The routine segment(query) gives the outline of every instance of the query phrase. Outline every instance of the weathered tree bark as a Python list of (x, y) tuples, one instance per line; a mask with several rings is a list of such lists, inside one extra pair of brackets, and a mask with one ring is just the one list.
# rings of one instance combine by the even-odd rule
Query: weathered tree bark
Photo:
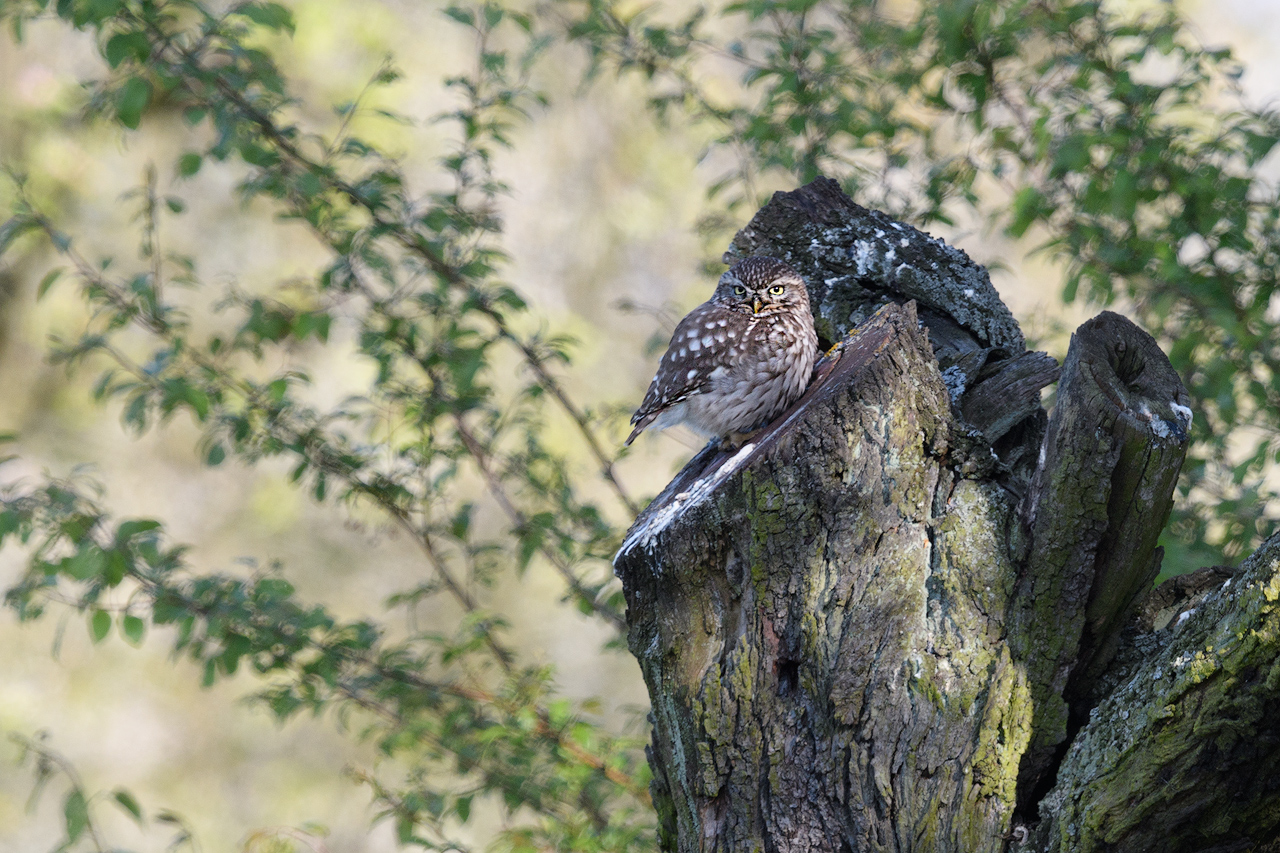
[[(1160, 626), (1134, 614), (1160, 563), (1159, 537), (1186, 446), (1188, 398), (1151, 337), (1113, 313), (1085, 323), (1073, 339), (1051, 421), (1039, 406), (1040, 389), (1058, 377), (1054, 360), (1030, 351), (980, 266), (938, 240), (852, 204), (831, 182), (777, 196), (736, 239), (728, 258), (764, 253), (783, 257), (805, 274), (821, 336), (840, 345), (822, 364), (805, 398), (739, 450), (703, 449), (638, 518), (614, 561), (628, 598), (629, 645), (642, 666), (653, 704), (653, 789), (665, 851), (995, 851), (1025, 843), (1056, 850), (1244, 849), (1280, 825), (1280, 745), (1280, 629), (1274, 607), (1280, 585), (1280, 540), (1260, 552), (1232, 593)], [(1192, 790), (1197, 772), (1222, 783), (1211, 793)], [(1196, 841), (1178, 848), (1165, 836), (1191, 827)]]

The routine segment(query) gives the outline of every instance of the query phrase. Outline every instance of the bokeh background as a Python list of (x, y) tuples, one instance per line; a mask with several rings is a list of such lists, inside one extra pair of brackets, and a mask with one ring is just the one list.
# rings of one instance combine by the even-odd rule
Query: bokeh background
[[(332, 851), (383, 851), (396, 847), (389, 825), (370, 826), (369, 795), (338, 769), (376, 766), (375, 751), (340, 733), (333, 718), (300, 719), (280, 727), (265, 710), (242, 701), (255, 683), (244, 675), (201, 689), (195, 667), (171, 660), (162, 641), (135, 648), (116, 636), (94, 647), (82, 616), (60, 615), (20, 627), (9, 610), (0, 610), (0, 734), (48, 732), (52, 746), (73, 761), (91, 791), (127, 786), (149, 811), (169, 807), (190, 822), (204, 851), (251, 847), (255, 830), (322, 824)], [(582, 398), (626, 408), (640, 399), (673, 320), (709, 294), (713, 279), (704, 271), (724, 247), (722, 233), (709, 238), (700, 226), (720, 163), (702, 160), (699, 130), (654, 122), (638, 83), (601, 79), (584, 86), (582, 58), (566, 52), (545, 84), (558, 96), (517, 134), (497, 168), (512, 188), (504, 213), (513, 285), (533, 302), (549, 328), (579, 340), (569, 384)], [(71, 377), (46, 359), (50, 335), (75, 335), (84, 310), (69, 288), (35, 301), (36, 286), (51, 258), (33, 248), (0, 265), (0, 430), (17, 432), (20, 458), (0, 469), (4, 482), (45, 471), (62, 476), (82, 466), (111, 487), (107, 502), (118, 514), (162, 518), (201, 566), (279, 560), (304, 597), (327, 601), (339, 617), (377, 615), (386, 596), (413, 583), (424, 569), (408, 544), (375, 525), (361, 525), (289, 486), (284, 465), (205, 467), (194, 450), (199, 432), (181, 418), (138, 439), (122, 429), (118, 410), (93, 404), (87, 375)], [(161, 191), (175, 179), (165, 171), (183, 150), (184, 125), (151, 124), (135, 135), (82, 119), (83, 80), (100, 71), (93, 44), (52, 20), (29, 27), (22, 42), (0, 33), (0, 165), (23, 172), (85, 254), (136, 260), (136, 203), (126, 198), (154, 162)], [(376, 97), (406, 116), (425, 118), (440, 109), (442, 78), (466, 56), (435, 3), (387, 0), (304, 0), (293, 3), (298, 31), (279, 46), (279, 61), (299, 86), (300, 101), (322, 122), (329, 105), (352, 98), (389, 55), (404, 76)], [(252, 290), (312, 272), (323, 257), (304, 231), (272, 223), (269, 208), (236, 200), (234, 168), (210, 164), (182, 189), (190, 210), (161, 233), (166, 247), (195, 257), (205, 280)], [(647, 701), (637, 668), (625, 651), (606, 651), (601, 627), (559, 602), (560, 585), (536, 567), (521, 583), (501, 588), (517, 645), (555, 666), (565, 695), (601, 698), (601, 715), (619, 725), (640, 726)], [(994, 268), (994, 283), (1037, 345), (1062, 358), (1069, 330), (1092, 311), (1083, 305), (1063, 306), (1045, 261), (1021, 259), (1001, 237), (964, 225), (931, 230)], [(1280, 6), (1272, 0), (1217, 0), (1179, 4), (1204, 43), (1229, 45), (1246, 66), (1243, 87), (1255, 104), (1280, 96)], [(28, 808), (33, 778), (16, 764), (18, 748), (0, 739), (0, 852), (48, 851), (61, 835), (61, 798), (46, 796)], [(635, 493), (654, 493), (691, 453), (690, 440), (645, 436), (621, 470)], [(441, 129), (424, 121), (368, 125), (361, 131), (402, 155), (409, 173), (425, 175), (444, 147)], [(342, 343), (301, 354), (322, 397), (337, 399), (367, 380), (367, 370)], [(163, 850), (170, 837), (155, 830), (142, 836), (122, 817), (105, 825), (120, 845)], [(0, 557), (0, 588), (12, 584), (21, 565), (12, 554)]]

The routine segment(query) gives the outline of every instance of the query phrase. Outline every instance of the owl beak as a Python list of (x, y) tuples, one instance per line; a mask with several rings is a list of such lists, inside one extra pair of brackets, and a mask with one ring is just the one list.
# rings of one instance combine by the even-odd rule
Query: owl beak
[(759, 296), (754, 296), (752, 304), (754, 314), (758, 314), (761, 310), (763, 306), (762, 301)]

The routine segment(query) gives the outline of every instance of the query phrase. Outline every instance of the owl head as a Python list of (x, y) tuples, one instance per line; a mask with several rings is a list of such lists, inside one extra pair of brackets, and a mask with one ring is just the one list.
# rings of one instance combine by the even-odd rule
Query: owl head
[(723, 274), (711, 299), (738, 312), (750, 314), (770, 314), (780, 311), (794, 311), (802, 308), (808, 310), (808, 297), (804, 281), (787, 263), (772, 257), (760, 256), (743, 259)]

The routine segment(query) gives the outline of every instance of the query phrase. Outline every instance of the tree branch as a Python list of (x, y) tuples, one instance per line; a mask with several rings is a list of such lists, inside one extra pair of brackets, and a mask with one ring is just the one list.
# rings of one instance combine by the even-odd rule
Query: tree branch
[(1138, 597), (1158, 575), (1161, 552), (1155, 545), (1170, 513), (1174, 486), (1186, 452), (1190, 419), (1189, 399), (1177, 374), (1152, 338), (1120, 315), (1106, 311), (1086, 323), (1073, 335), (1038, 468), (1024, 508), (1030, 533), (1029, 557), (1014, 600), (1010, 637), (1015, 658), (1026, 665), (1036, 707), (1033, 742), (1023, 762), (1019, 789), (1028, 804), (1044, 792), (1036, 782), (1054, 765), (1066, 740), (1087, 718), (1089, 688), (1113, 655), (1118, 636)]

